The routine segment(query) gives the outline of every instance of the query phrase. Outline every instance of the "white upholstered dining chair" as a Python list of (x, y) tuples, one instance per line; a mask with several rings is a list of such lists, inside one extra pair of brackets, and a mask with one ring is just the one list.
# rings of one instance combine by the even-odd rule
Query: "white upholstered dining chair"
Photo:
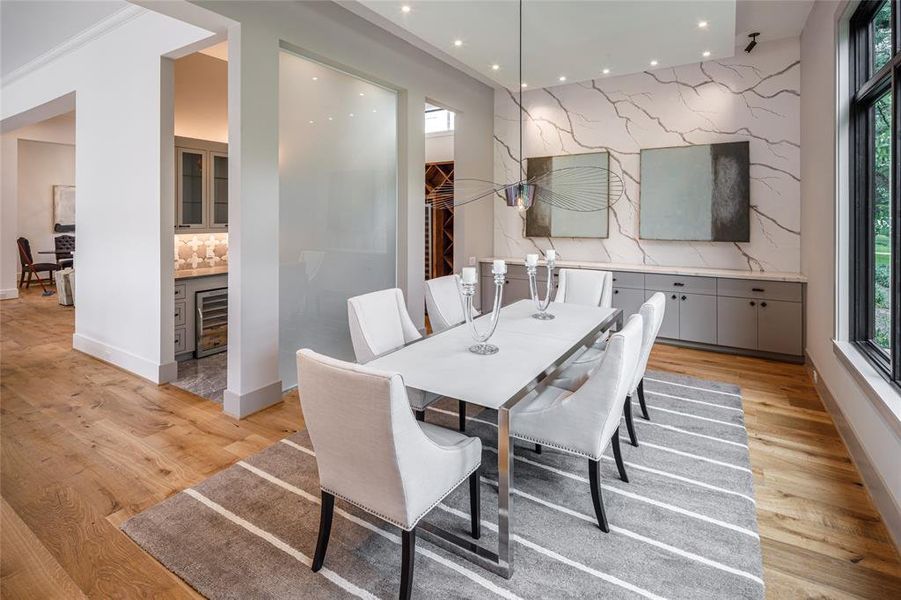
[[(650, 354), (655, 342), (664, 317), (666, 301), (663, 293), (656, 292), (638, 310), (643, 320), (641, 352), (635, 371), (631, 379), (628, 397), (624, 405), (624, 414), (631, 445), (638, 447), (638, 442), (632, 415), (632, 401), (637, 397), (644, 419), (649, 420), (644, 394), (643, 381)], [(590, 348), (583, 354), (589, 358), (584, 360), (580, 357), (551, 381), (554, 386), (572, 390), (577, 389), (600, 364), (604, 349)]]
[(558, 277), (557, 290), (555, 302), (585, 305), (590, 306), (598, 306), (606, 308), (612, 307), (612, 273), (606, 271), (575, 269), (560, 269)]
[[(426, 280), (425, 298), (429, 321), (433, 332), (437, 333), (457, 325), (465, 321), (465, 312), (462, 297), (460, 278), (457, 274)], [(478, 316), (479, 312), (473, 307), (472, 312), (473, 317)]]
[(615, 333), (609, 338), (606, 350), (597, 368), (573, 391), (554, 386), (552, 382), (537, 393), (522, 400), (511, 411), (511, 437), (588, 458), (590, 485), (593, 503), (599, 526), (605, 532), (609, 531), (601, 494), (600, 481), (600, 460), (608, 444), (612, 445), (614, 455), (621, 479), (628, 481), (619, 447), (619, 426), (626, 397), (641, 354), (642, 320), (641, 315), (632, 315), (621, 331)]
[(430, 424), (417, 422), (410, 413), (406, 390), (401, 376), (330, 358), (307, 349), (297, 352), (298, 388), (304, 419), (316, 456), (321, 492), (320, 526), (312, 567), (317, 572), (323, 565), (329, 539), (335, 499), (340, 498), (402, 530), (402, 561), (400, 599), (409, 598), (412, 590), (416, 525), (425, 515), (468, 478), (470, 489), (471, 535), (480, 538), (479, 479), (481, 444), (479, 439)]
[[(394, 288), (372, 292), (347, 299), (348, 317), (351, 339), (357, 363), (364, 364), (383, 354), (397, 349), (422, 337), (409, 316), (401, 289)], [(407, 395), (418, 420), (424, 420), (426, 407), (436, 400), (439, 396), (410, 388)]]

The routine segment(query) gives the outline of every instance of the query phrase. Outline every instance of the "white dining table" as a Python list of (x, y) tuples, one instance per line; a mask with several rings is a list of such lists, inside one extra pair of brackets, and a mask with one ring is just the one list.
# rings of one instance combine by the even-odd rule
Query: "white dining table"
[[(622, 326), (622, 313), (620, 309), (552, 303), (547, 311), (556, 317), (547, 321), (531, 318), (536, 311), (532, 300), (522, 300), (501, 309), (496, 330), (489, 341), (500, 349), (495, 355), (481, 355), (470, 352), (468, 348), (475, 343), (470, 328), (466, 323), (416, 341), (373, 360), (367, 366), (401, 374), (406, 386), (497, 411), (498, 441), (498, 545), (497, 552), (427, 521), (419, 526), (424, 538), (508, 579), (513, 574), (512, 493), (513, 465), (510, 432), (510, 410), (522, 399), (539, 388), (544, 380), (607, 331)], [(488, 330), (490, 313), (474, 320), (480, 330)]]

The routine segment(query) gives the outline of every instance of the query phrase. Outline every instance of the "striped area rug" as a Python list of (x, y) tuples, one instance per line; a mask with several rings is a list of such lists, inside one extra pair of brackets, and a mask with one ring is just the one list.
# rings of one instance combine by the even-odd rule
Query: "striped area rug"
[[(642, 420), (637, 403), (634, 412), (640, 447), (632, 447), (622, 426), (622, 446), (630, 483), (620, 482), (610, 451), (603, 462), (603, 495), (611, 530), (607, 535), (596, 526), (588, 484), (587, 461), (547, 449), (540, 455), (525, 447), (515, 447), (513, 521), (515, 536), (515, 573), (509, 581), (418, 539), (413, 596), (432, 599), (501, 597), (510, 599), (587, 598), (764, 598), (761, 551), (740, 390), (735, 386), (661, 373), (649, 373), (644, 382), (651, 421)], [(199, 592), (210, 598), (394, 598), (399, 587), (400, 531), (339, 500), (325, 567), (316, 575), (309, 570), (318, 528), (319, 498), (316, 459), (306, 432), (302, 431), (129, 519), (122, 528), (131, 538)], [(496, 544), (496, 415), (470, 407), (468, 433), (483, 439), (483, 543)], [(468, 490), (464, 484), (425, 518), (465, 534), (468, 526)], [(455, 427), (456, 403), (447, 402), (429, 410), (428, 421)]]

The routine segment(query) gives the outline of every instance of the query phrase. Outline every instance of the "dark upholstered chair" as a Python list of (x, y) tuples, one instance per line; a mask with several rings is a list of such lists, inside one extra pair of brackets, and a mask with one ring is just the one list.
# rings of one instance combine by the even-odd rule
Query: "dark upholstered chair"
[(58, 235), (54, 240), (56, 255), (56, 260), (61, 270), (74, 265), (74, 258), (72, 253), (75, 249), (75, 236), (69, 235)]
[[(53, 283), (52, 273), (60, 269), (59, 264), (53, 263), (34, 263), (29, 241), (23, 237), (19, 237), (17, 242), (21, 266), (21, 274), (19, 284), (20, 289), (25, 284), (26, 288), (30, 287), (33, 275), (37, 277), (37, 281), (43, 286), (44, 282)], [(47, 272), (49, 277), (45, 280), (41, 280), (40, 272)]]

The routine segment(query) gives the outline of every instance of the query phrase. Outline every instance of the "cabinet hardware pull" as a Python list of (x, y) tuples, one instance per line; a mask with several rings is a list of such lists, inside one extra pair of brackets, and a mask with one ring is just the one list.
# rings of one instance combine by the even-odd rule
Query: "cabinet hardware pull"
[(684, 283), (680, 282), (674, 282), (674, 284), (673, 285), (677, 287), (683, 287), (684, 285)]
[(688, 298), (684, 295), (682, 295), (681, 298), (682, 301), (684, 301)]
[(677, 296), (674, 294), (673, 294), (671, 299), (675, 300), (676, 298), (677, 300)]
[(760, 306), (762, 307), (766, 307), (767, 305), (767, 303), (765, 302), (761, 302)]
[(754, 287), (756, 288), (752, 288), (752, 291), (755, 292), (765, 292), (765, 289), (763, 288), (758, 288)]
[(750, 301), (750, 305), (753, 306), (757, 305), (756, 304), (754, 301)]
[(613, 292), (614, 294), (618, 294), (619, 292), (619, 290), (614, 290)]

